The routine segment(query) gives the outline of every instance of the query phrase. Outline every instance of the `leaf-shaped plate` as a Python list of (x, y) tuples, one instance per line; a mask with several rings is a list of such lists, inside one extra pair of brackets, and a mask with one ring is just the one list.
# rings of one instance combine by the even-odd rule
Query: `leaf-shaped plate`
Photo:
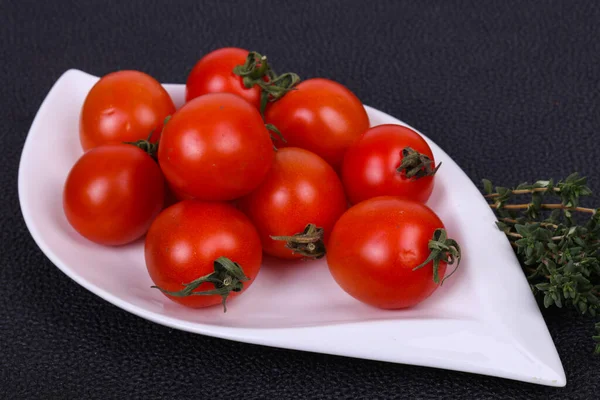
[[(138, 316), (173, 328), (227, 339), (276, 347), (464, 371), (554, 386), (565, 386), (566, 378), (557, 352), (516, 258), (506, 238), (495, 226), (495, 217), (470, 179), (447, 154), (427, 138), (437, 160), (444, 163), (437, 175), (434, 192), (428, 203), (444, 221), (450, 236), (458, 240), (463, 249), (463, 260), (459, 271), (428, 299), (412, 309), (395, 311), (379, 310), (360, 303), (343, 292), (332, 279), (324, 260), (282, 266), (274, 259), (266, 259), (254, 284), (241, 296), (230, 303), (226, 315), (220, 307), (200, 310), (187, 309), (172, 302), (151, 287), (152, 283), (144, 265), (143, 240), (120, 248), (101, 247), (80, 237), (68, 224), (62, 210), (62, 188), (69, 170), (82, 153), (78, 137), (78, 118), (85, 96), (98, 78), (77, 70), (68, 70), (54, 85), (39, 110), (28, 135), (22, 154), (19, 173), (19, 195), (23, 216), (34, 240), (53, 263), (76, 282), (111, 303)], [(402, 122), (380, 111), (366, 106), (372, 125)], [(184, 85), (165, 84), (178, 108), (184, 99)]]

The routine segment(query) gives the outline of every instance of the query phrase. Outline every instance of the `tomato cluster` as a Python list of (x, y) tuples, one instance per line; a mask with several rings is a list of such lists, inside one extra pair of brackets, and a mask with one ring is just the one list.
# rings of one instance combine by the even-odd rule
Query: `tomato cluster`
[(144, 238), (146, 267), (155, 287), (172, 300), (189, 307), (204, 307), (222, 303), (246, 290), (259, 273), (263, 255), (285, 259), (317, 259), (325, 256), (332, 276), (347, 293), (365, 303), (382, 308), (411, 307), (426, 298), (442, 283), (447, 264), (460, 261), (460, 245), (447, 237), (442, 220), (425, 204), (432, 193), (437, 167), (430, 146), (416, 131), (397, 125), (382, 125), (370, 128), (369, 119), (359, 99), (348, 88), (332, 80), (317, 78), (301, 81), (295, 73), (275, 74), (265, 56), (237, 48), (222, 48), (203, 56), (190, 72), (186, 84), (186, 103), (178, 110), (164, 88), (153, 77), (138, 71), (119, 71), (104, 76), (90, 89), (81, 111), (79, 137), (84, 153), (69, 173), (64, 187), (63, 206), (68, 221), (79, 234), (100, 245), (119, 246)]

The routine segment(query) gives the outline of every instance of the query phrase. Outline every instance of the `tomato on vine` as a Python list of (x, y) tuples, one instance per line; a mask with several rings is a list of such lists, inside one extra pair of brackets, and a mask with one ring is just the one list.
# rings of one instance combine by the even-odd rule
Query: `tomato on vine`
[(170, 299), (185, 306), (196, 308), (207, 307), (221, 303), (225, 307), (226, 301), (243, 293), (253, 282), (259, 271), (262, 259), (262, 252), (259, 236), (249, 219), (241, 212), (230, 205), (223, 203), (184, 200), (162, 211), (152, 224), (146, 237), (145, 246), (145, 257), (147, 269), (156, 288), (160, 290)]
[(129, 243), (143, 236), (154, 219), (163, 208), (165, 192), (163, 176), (156, 162), (143, 150), (130, 144), (113, 144), (96, 147), (83, 154), (72, 168), (66, 180), (63, 193), (63, 208), (68, 221), (73, 228), (84, 237), (96, 243), (107, 245), (121, 245)]
[(342, 184), (332, 167), (320, 157), (304, 149), (288, 147), (278, 150), (271, 170), (258, 188), (238, 201), (239, 207), (252, 221), (258, 230), (265, 253), (281, 258), (290, 259), (306, 257), (319, 258), (325, 254), (325, 246), (334, 224), (347, 207), (347, 203)]
[(370, 128), (347, 151), (342, 164), (341, 175), (348, 198), (354, 204), (373, 197), (388, 195), (404, 197), (425, 203), (431, 195), (434, 185), (434, 176), (440, 164), (436, 167), (432, 150), (425, 140), (416, 131), (400, 125), (386, 124)]
[(82, 148), (86, 151), (100, 145), (135, 141), (145, 139), (151, 134), (150, 141), (155, 142), (159, 140), (163, 122), (167, 117), (175, 112), (175, 106), (169, 95), (159, 82), (152, 77), (140, 71), (125, 70), (106, 74), (92, 88), (86, 97), (80, 114), (79, 133)]
[(243, 79), (233, 72), (234, 68), (239, 65), (243, 65), (248, 57), (249, 51), (244, 49), (232, 47), (228, 47), (215, 50), (205, 55), (195, 64), (187, 78), (186, 85), (186, 102), (203, 95), (210, 93), (218, 93), (225, 92), (235, 94), (245, 99), (258, 109), (260, 105), (261, 89), (258, 85), (248, 88), (244, 86)]
[(271, 138), (258, 110), (240, 97), (229, 93), (212, 93), (193, 99), (176, 112), (165, 126), (158, 151), (158, 159), (162, 170), (173, 192), (180, 198), (191, 198), (216, 201), (231, 200), (247, 194), (256, 188), (262, 181), (271, 167), (274, 156)]
[(239, 48), (228, 47), (215, 50), (202, 57), (195, 65), (188, 76), (186, 83), (186, 102), (195, 98), (210, 93), (230, 93), (240, 96), (246, 100), (262, 113), (268, 102), (276, 100), (288, 91), (300, 80), (296, 74), (290, 73), (275, 75), (266, 57), (258, 53)]
[(265, 121), (277, 127), (285, 140), (275, 139), (275, 147), (300, 147), (315, 153), (324, 159), (337, 170), (341, 167), (342, 160), (345, 152), (369, 127), (369, 118), (360, 100), (346, 87), (336, 82), (327, 79), (315, 78), (300, 83), (278, 100), (268, 105), (265, 114)]
[(447, 264), (460, 263), (460, 247), (456, 241), (448, 238), (443, 223), (432, 210), (420, 202), (389, 196), (382, 196), (363, 201), (354, 206), (344, 213), (335, 225), (328, 244), (327, 262), (332, 275), (341, 288), (356, 299), (373, 306), (386, 309), (394, 309), (412, 307), (429, 297), (440, 285), (446, 272)]

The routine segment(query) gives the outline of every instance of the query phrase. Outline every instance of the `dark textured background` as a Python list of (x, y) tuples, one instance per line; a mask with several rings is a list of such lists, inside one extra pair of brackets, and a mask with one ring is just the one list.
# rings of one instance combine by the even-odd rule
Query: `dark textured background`
[(0, 399), (39, 398), (279, 398), (519, 398), (592, 399), (600, 394), (600, 357), (592, 357), (592, 323), (563, 310), (543, 313), (567, 371), (568, 387), (559, 389), (461, 373), (282, 350), (231, 342), (167, 329), (122, 311), (76, 285), (48, 261), (30, 237), (20, 214), (17, 192), (17, 170), (21, 149), (35, 113), (54, 81), (68, 68), (77, 68), (98, 75), (125, 68), (141, 69), (164, 82), (183, 82), (196, 59), (213, 48), (230, 45), (259, 50), (275, 61), (279, 71), (293, 70), (303, 77), (326, 76), (348, 85), (365, 103), (391, 114), (420, 129), (448, 152), (476, 183), (485, 177), (505, 186), (540, 177), (560, 178), (575, 170), (590, 177), (590, 187), (600, 192), (600, 180), (596, 174), (600, 147), (596, 136), (600, 128), (600, 2), (547, 1), (535, 6), (532, 2), (484, 1), (329, 1), (325, 2), (281, 1), (122, 1), (47, 1), (0, 0), (0, 68), (2, 81), (0, 103), (1, 182), (0, 201)]

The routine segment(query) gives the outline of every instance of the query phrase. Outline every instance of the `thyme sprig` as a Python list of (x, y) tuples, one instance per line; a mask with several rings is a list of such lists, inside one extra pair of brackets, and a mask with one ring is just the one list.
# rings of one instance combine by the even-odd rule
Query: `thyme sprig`
[[(540, 180), (532, 184), (524, 183), (514, 188), (494, 187), (488, 179), (483, 181), (485, 197), (491, 201), (490, 206), (495, 212), (498, 218), (497, 225), (507, 236), (514, 248), (533, 292), (546, 308), (553, 306), (560, 307), (573, 307), (581, 314), (595, 317), (600, 311), (600, 214), (597, 209), (579, 206), (581, 197), (593, 195), (588, 186), (586, 178), (574, 173), (562, 181)], [(597, 343), (594, 351), (600, 355), (600, 321), (594, 325), (598, 334), (592, 337)], [(513, 199), (529, 196), (529, 202), (514, 204)]]

